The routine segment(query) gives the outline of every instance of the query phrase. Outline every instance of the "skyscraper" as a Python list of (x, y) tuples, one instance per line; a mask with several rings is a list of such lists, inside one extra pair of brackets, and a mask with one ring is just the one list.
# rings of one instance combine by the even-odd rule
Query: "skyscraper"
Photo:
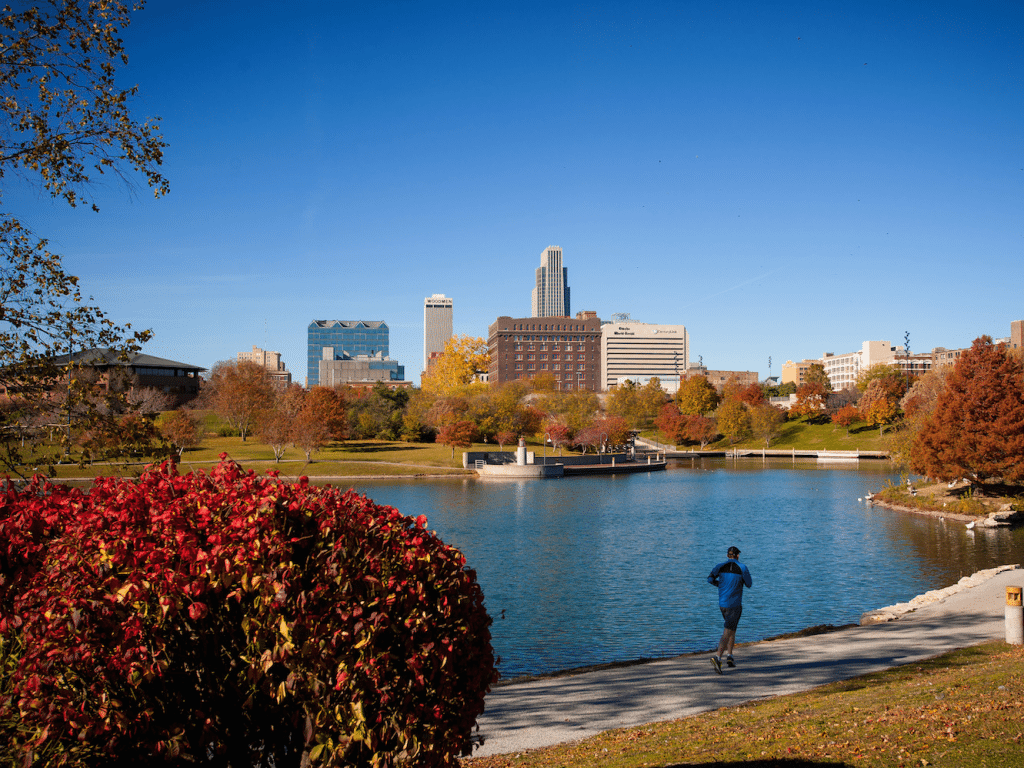
[(451, 338), (453, 330), (453, 299), (447, 297), (443, 294), (435, 294), (424, 299), (424, 336), (423, 371), (427, 372), (429, 359), (432, 353), (439, 353), (443, 352), (446, 342)]
[(570, 291), (567, 280), (567, 269), (562, 266), (562, 250), (560, 246), (548, 246), (541, 255), (541, 265), (536, 271), (536, 285), (532, 292), (532, 317), (559, 316), (566, 317), (570, 315)]

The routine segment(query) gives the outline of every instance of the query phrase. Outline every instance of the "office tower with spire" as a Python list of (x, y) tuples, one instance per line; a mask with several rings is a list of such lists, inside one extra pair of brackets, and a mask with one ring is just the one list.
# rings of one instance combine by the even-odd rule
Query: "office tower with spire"
[(548, 246), (541, 255), (541, 265), (536, 271), (536, 285), (532, 292), (532, 317), (556, 316), (568, 317), (570, 313), (570, 291), (567, 279), (567, 269), (562, 266), (562, 250), (560, 246)]
[(423, 369), (425, 373), (429, 368), (431, 356), (442, 353), (448, 340), (452, 337), (453, 329), (453, 298), (448, 298), (443, 294), (434, 294), (424, 299), (424, 332)]

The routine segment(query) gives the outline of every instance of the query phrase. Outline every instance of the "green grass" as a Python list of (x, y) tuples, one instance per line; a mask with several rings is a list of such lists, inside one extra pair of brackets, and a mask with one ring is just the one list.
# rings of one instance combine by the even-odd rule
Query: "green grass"
[(958, 768), (998, 768), (1024, 765), (1024, 648), (994, 642), (957, 651), (929, 660), (761, 702), (714, 711), (686, 719), (612, 731), (579, 742), (520, 753), (461, 761), (464, 768), (636, 768), (656, 766), (671, 768), (699, 765), (791, 768), (817, 766), (954, 766)]
[[(797, 421), (788, 421), (781, 425), (779, 436), (771, 441), (770, 449), (827, 450), (845, 450), (886, 451), (885, 434), (880, 435), (878, 426), (855, 425), (848, 431), (844, 428), (830, 423), (822, 424), (809, 423), (802, 419)], [(760, 449), (765, 447), (763, 439), (750, 438), (733, 444), (724, 439), (708, 446), (709, 450), (723, 450), (731, 448), (743, 448)]]
[[(397, 441), (364, 440), (335, 443), (313, 454), (313, 462), (307, 462), (303, 451), (287, 448), (280, 462), (276, 462), (270, 447), (251, 437), (244, 442), (239, 437), (207, 436), (198, 448), (184, 452), (179, 461), (181, 471), (206, 468), (217, 462), (222, 452), (247, 468), (260, 472), (270, 469), (278, 470), (283, 477), (340, 477), (458, 475), (475, 473), (462, 467), (462, 451), (498, 451), (498, 445), (478, 443), (466, 449), (457, 449), (453, 458), (451, 448), (435, 443), (409, 443)], [(98, 463), (79, 467), (75, 462), (57, 466), (57, 478), (83, 478), (114, 474), (125, 475), (138, 474), (152, 459), (136, 459), (125, 462)], [(536, 442), (529, 448), (542, 455), (543, 448)], [(564, 454), (569, 455), (574, 452), (565, 449)]]

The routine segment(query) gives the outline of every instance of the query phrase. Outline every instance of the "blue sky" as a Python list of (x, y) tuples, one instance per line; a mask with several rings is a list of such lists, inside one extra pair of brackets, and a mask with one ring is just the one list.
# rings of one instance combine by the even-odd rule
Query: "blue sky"
[(47, 237), (85, 289), (115, 320), (155, 330), (146, 352), (207, 367), (257, 346), (278, 351), (298, 382), (303, 383), (307, 325), (312, 319), (385, 320), (391, 330), (391, 353), (417, 382), (422, 363), (422, 298), (438, 292), (454, 298), (454, 332), (483, 336), (498, 315), (528, 316), (535, 269), (546, 245), (562, 245), (575, 311), (628, 312), (636, 320), (687, 325), (694, 359), (714, 368), (780, 372), (783, 361), (851, 351), (870, 338), (901, 345), (908, 330), (912, 351), (968, 345), (977, 335), (1007, 336), (1011, 321), (1024, 318), (1024, 10), (1020, 3), (866, 2), (305, 2), (197, 2), (150, 0), (125, 34), (130, 60), (123, 81), (140, 85), (136, 115), (161, 117), (171, 195), (154, 201), (147, 189), (96, 187), (100, 214), (51, 202), (29, 188), (5, 189), (5, 205)]

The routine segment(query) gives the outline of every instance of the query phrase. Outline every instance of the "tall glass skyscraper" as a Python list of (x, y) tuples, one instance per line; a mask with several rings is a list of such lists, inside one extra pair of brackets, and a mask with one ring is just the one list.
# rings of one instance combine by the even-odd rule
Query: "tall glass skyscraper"
[(567, 269), (562, 266), (562, 250), (560, 246), (548, 246), (541, 255), (541, 265), (536, 271), (536, 285), (532, 292), (532, 317), (559, 316), (570, 316), (570, 291), (567, 279)]
[(339, 359), (344, 355), (351, 357), (359, 355), (389, 357), (389, 329), (384, 321), (363, 321), (315, 320), (308, 325), (307, 362), (307, 387), (319, 386), (319, 366), (325, 347), (334, 348), (333, 359)]
[(442, 293), (436, 293), (423, 299), (423, 370), (426, 371), (431, 352), (444, 352), (444, 346), (452, 336), (452, 300), (448, 298)]

